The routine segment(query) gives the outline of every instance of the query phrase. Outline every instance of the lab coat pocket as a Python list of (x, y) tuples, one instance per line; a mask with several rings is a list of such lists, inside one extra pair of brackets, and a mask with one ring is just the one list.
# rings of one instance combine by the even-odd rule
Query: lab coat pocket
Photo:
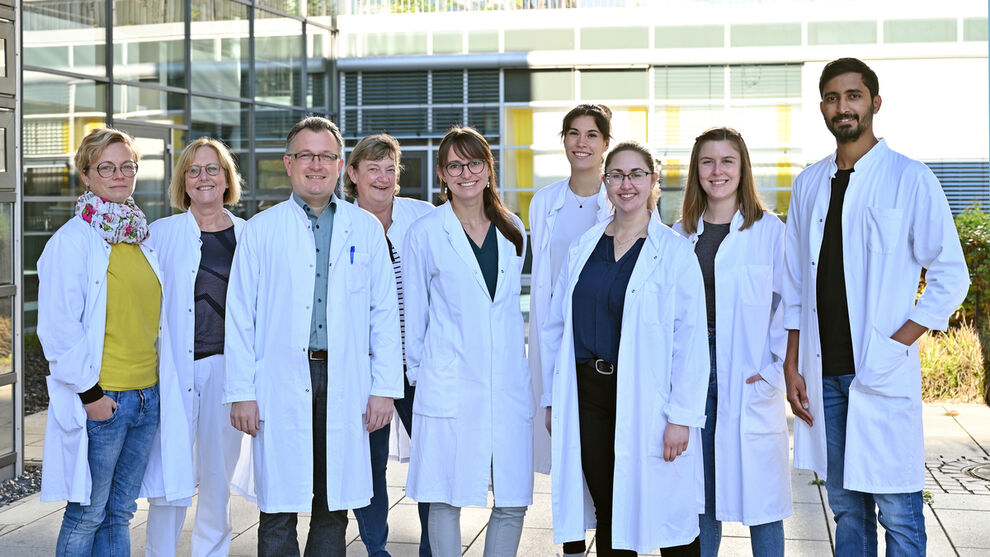
[(49, 375), (46, 378), (50, 400), (49, 409), (49, 415), (54, 417), (55, 421), (62, 430), (67, 432), (79, 429), (86, 425), (86, 413), (79, 397), (75, 392)]
[(859, 389), (874, 394), (890, 397), (910, 397), (913, 383), (900, 375), (909, 356), (910, 348), (884, 335), (873, 326), (863, 366), (856, 370), (856, 383)]
[(890, 253), (894, 251), (901, 235), (900, 231), (902, 220), (903, 210), (897, 209), (867, 207), (865, 214), (865, 229), (867, 236), (867, 244), (869, 251), (879, 253)]
[(353, 253), (349, 255), (344, 254), (348, 259), (344, 262), (347, 266), (347, 290), (351, 293), (356, 293), (365, 292), (369, 289), (370, 265), (370, 259), (368, 254), (364, 253)]
[(452, 354), (441, 354), (439, 358), (433, 361), (428, 360), (420, 367), (414, 402), (414, 412), (425, 416), (443, 418), (451, 418), (456, 417), (458, 391), (456, 357)]
[(770, 307), (773, 291), (773, 283), (772, 270), (770, 265), (744, 265), (744, 275), (738, 278), (741, 298), (744, 304), (748, 305), (766, 307)]
[(673, 315), (674, 301), (672, 297), (672, 286), (667, 284), (663, 284), (652, 282), (642, 285), (643, 293), (641, 299), (642, 303), (641, 308), (644, 323), (651, 325), (658, 325), (670, 323)]
[(743, 385), (747, 400), (743, 411), (744, 418), (741, 427), (744, 433), (760, 434), (777, 433), (786, 430), (786, 421), (784, 393), (780, 392), (762, 379), (753, 383)]

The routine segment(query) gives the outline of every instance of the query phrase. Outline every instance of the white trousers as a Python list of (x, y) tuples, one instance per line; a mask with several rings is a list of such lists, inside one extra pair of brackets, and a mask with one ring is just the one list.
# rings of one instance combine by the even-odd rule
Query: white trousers
[[(222, 404), (224, 381), (224, 357), (220, 354), (194, 361), (194, 381), (190, 428), (194, 442), (193, 450), (194, 470), (198, 483), (198, 503), (192, 531), (191, 556), (224, 556), (228, 554), (232, 531), (231, 515), (229, 502), (231, 478), (240, 452), (242, 433), (231, 426), (228, 407)], [(175, 556), (187, 507), (170, 505), (162, 498), (150, 498), (146, 543), (146, 556)]]

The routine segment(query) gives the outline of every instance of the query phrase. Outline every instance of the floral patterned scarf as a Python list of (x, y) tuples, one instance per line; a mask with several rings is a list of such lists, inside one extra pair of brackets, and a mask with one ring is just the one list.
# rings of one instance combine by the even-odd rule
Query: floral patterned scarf
[(77, 199), (75, 214), (91, 225), (103, 238), (108, 244), (116, 244), (121, 242), (139, 244), (149, 236), (149, 229), (145, 214), (136, 205), (132, 197), (128, 197), (124, 203), (117, 203), (106, 200), (88, 190)]

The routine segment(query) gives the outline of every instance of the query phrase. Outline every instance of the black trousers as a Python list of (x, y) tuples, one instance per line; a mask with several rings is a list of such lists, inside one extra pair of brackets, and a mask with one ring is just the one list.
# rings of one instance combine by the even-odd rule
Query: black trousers
[[(577, 365), (577, 382), (582, 466), (587, 484), (594, 504), (597, 523), (596, 547), (599, 557), (636, 557), (636, 551), (612, 549), (612, 523), (615, 429), (617, 372), (610, 375), (603, 375), (590, 366)], [(697, 537), (691, 544), (660, 549), (663, 557), (691, 557), (700, 556), (700, 545)]]
[[(314, 489), (310, 527), (304, 555), (308, 557), (344, 557), (346, 553), (345, 533), (348, 519), (346, 510), (329, 511), (326, 487), (327, 472), (326, 417), (327, 397), (327, 361), (310, 361), (311, 389), (313, 409), (313, 459)], [(296, 557), (300, 555), (296, 531), (297, 513), (269, 513), (261, 512), (258, 533), (258, 556), (263, 557)]]

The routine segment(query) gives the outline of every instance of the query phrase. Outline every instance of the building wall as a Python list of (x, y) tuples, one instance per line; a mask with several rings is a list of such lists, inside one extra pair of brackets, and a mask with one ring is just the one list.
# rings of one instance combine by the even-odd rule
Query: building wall
[(661, 215), (668, 224), (677, 218), (693, 138), (712, 125), (731, 125), (744, 135), (751, 151), (761, 195), (771, 209), (786, 212), (792, 180), (802, 168), (834, 151), (834, 141), (823, 125), (819, 110), (818, 77), (826, 61), (843, 56), (861, 57), (879, 73), (883, 105), (874, 127), (895, 149), (932, 164), (948, 188), (963, 188), (949, 198), (956, 210), (975, 201), (990, 202), (988, 159), (987, 7), (984, 2), (950, 1), (934, 6), (928, 3), (886, 1), (817, 3), (799, 0), (791, 2), (684, 2), (644, 3), (647, 7), (339, 16), (341, 126), (348, 139), (386, 130), (416, 152), (418, 172), (404, 174), (403, 184), (423, 197), (439, 193), (434, 166), (436, 143), (453, 122), (481, 127), (498, 154), (501, 191), (510, 208), (525, 218), (533, 192), (569, 174), (558, 135), (562, 116), (578, 102), (602, 102), (614, 109), (613, 139), (634, 139), (647, 143), (664, 165)]

